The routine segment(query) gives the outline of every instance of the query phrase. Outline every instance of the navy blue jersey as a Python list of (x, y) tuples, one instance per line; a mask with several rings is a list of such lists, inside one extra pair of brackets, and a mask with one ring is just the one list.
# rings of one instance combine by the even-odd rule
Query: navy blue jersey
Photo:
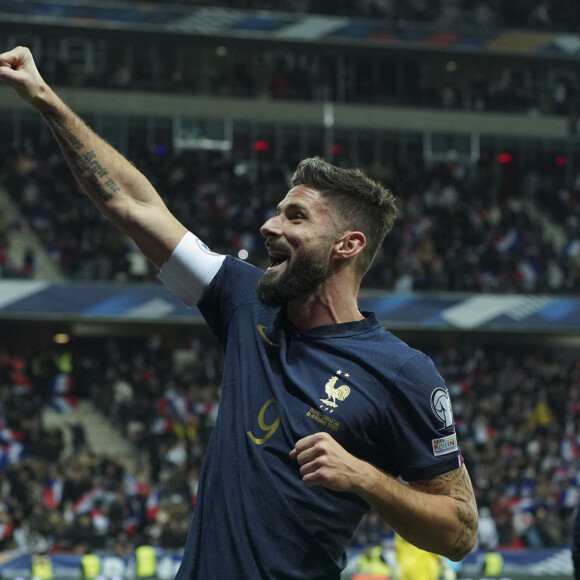
[(315, 328), (306, 332), (293, 330), (282, 309), (263, 306), (256, 298), (256, 283), (264, 272), (228, 256), (198, 305), (208, 323), (225, 348), (226, 358), (218, 417), (203, 463), (199, 492), (178, 579), (338, 579), (346, 563), (345, 548), (368, 505), (356, 494), (331, 491), (321, 486), (307, 487), (302, 480), (297, 461), (288, 456), (297, 440), (320, 431), (327, 431), (350, 453), (393, 475), (410, 480), (432, 477), (457, 467), (460, 460), (447, 388), (430, 359), (386, 332), (370, 312), (364, 320)]

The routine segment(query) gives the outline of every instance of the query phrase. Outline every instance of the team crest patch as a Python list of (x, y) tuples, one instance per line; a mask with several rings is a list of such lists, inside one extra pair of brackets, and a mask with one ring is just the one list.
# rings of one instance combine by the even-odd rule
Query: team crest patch
[[(343, 401), (350, 395), (350, 387), (345, 384), (335, 387), (335, 385), (339, 379), (337, 375), (341, 375), (343, 371), (339, 370), (336, 375), (333, 376), (329, 379), (325, 386), (326, 399), (320, 399), (321, 402), (330, 407), (337, 408), (336, 400)], [(347, 373), (344, 373), (346, 377), (351, 376)]]
[(434, 390), (431, 395), (431, 407), (434, 414), (442, 424), (441, 429), (447, 429), (453, 426), (453, 415), (449, 395), (446, 389), (439, 387)]
[(457, 439), (455, 434), (443, 438), (433, 439), (432, 442), (433, 452), (435, 456), (439, 456), (454, 452), (458, 449)]
[(220, 255), (215, 252), (214, 252), (203, 242), (198, 238), (196, 236), (196, 240), (198, 245), (201, 249), (203, 251), (208, 254), (216, 256)]

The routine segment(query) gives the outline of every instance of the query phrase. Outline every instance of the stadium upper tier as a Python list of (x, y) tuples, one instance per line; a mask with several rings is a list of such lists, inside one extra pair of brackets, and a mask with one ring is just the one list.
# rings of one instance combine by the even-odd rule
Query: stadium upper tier
[[(0, 51), (22, 44), (31, 48), (46, 79), (53, 85), (64, 87), (87, 87), (250, 98), (442, 108), (451, 110), (520, 112), (532, 115), (573, 115), (577, 110), (578, 75), (574, 64), (580, 51), (580, 35), (520, 29), (533, 10), (515, 3), (423, 2), (425, 11), (460, 12), (456, 22), (440, 21), (433, 15), (424, 22), (362, 17), (368, 10), (389, 9), (389, 3), (358, 2), (358, 13), (345, 16), (314, 16), (299, 12), (267, 11), (186, 4), (105, 3), (101, 2), (63, 3), (0, 0)], [(512, 14), (516, 29), (468, 25), (475, 5)], [(574, 22), (573, 10), (579, 11), (578, 2), (559, 2), (557, 15), (566, 14), (565, 22)], [(354, 9), (354, 1), (331, 4), (338, 12)], [(414, 12), (412, 2), (392, 2), (402, 10)], [(289, 8), (309, 9), (308, 2), (287, 3)], [(312, 2), (312, 9), (330, 9), (331, 3)], [(570, 4), (568, 13), (561, 5)]]

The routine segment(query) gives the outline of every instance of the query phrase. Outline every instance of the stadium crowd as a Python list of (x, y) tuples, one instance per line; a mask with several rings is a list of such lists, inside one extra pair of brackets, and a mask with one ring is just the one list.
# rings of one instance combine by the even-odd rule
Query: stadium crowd
[[(18, 547), (30, 552), (81, 552), (103, 548), (125, 556), (143, 542), (174, 550), (182, 548), (195, 498), (198, 473), (219, 403), (221, 354), (212, 342), (196, 339), (173, 356), (162, 342), (109, 340), (104, 350), (77, 345), (73, 368), (61, 368), (59, 355), (0, 346), (0, 550)], [(453, 163), (433, 167), (388, 165), (366, 169), (393, 189), (399, 200), (402, 215), (365, 281), (366, 288), (479, 292), (573, 293), (580, 289), (580, 178), (565, 179), (561, 164), (517, 163), (488, 156), (475, 166)], [(570, 518), (580, 492), (580, 360), (541, 352), (465, 347), (429, 351), (451, 390), (460, 443), (471, 473), (487, 535), (480, 540), (483, 547), (557, 547), (569, 541)], [(133, 151), (132, 160), (156, 185), (173, 212), (215, 251), (235, 254), (246, 249), (250, 261), (263, 266), (265, 255), (259, 229), (284, 193), (291, 167), (208, 153), (157, 151)], [(58, 153), (23, 149), (3, 153), (2, 182), (66, 277), (73, 280), (110, 281), (151, 281), (155, 275), (134, 246), (102, 219), (84, 197)], [(547, 91), (522, 82), (529, 71), (507, 67), (500, 71), (482, 72), (423, 87), (411, 85), (400, 94), (384, 94), (384, 85), (354, 84), (345, 100), (436, 106), (474, 110), (503, 110), (575, 114), (574, 77), (555, 78)], [(442, 2), (370, 0), (364, 2), (305, 0), (278, 4), (279, 9), (317, 13), (420, 21), (568, 30), (580, 6), (571, 0), (522, 2)], [(145, 470), (134, 474), (118, 460), (98, 455), (82, 444), (66, 454), (63, 430), (44, 428), (40, 419), (41, 406), (51, 404), (54, 383), (69, 376), (82, 396), (91, 397), (138, 449)], [(310, 66), (290, 57), (251, 63), (238, 54), (228, 71), (209, 80), (209, 93), (304, 99), (334, 98), (337, 78), (312, 83)], [(143, 76), (138, 68), (112, 71), (83, 84), (130, 89), (201, 91), (176, 76), (170, 85)], [(7, 263), (10, 227), (0, 227), (0, 276), (34, 276), (34, 256), (25, 269), (11, 269)], [(353, 543), (375, 543), (387, 529), (372, 512), (364, 520)], [(59, 79), (47, 77), (68, 84), (66, 69), (58, 69)], [(264, 8), (262, 0), (253, 0), (242, 7)]]
[[(140, 350), (118, 347), (112, 340), (99, 356), (81, 350), (72, 357), (66, 349), (42, 350), (0, 348), (0, 550), (18, 548), (27, 553), (83, 553), (103, 549), (121, 556), (130, 555), (138, 545), (149, 544), (172, 550), (182, 550), (195, 501), (199, 468), (216, 413), (221, 355), (216, 348), (209, 349), (197, 340), (186, 351), (190, 354), (181, 361), (181, 373), (170, 373), (164, 358), (167, 353), (156, 349), (152, 340), (146, 345), (139, 343)], [(41, 410), (50, 405), (64, 411), (65, 407), (56, 400), (65, 396), (63, 391), (55, 386), (68, 384), (67, 398), (75, 394), (94, 398), (94, 402), (135, 445), (137, 456), (134, 471), (113, 455), (98, 455), (91, 450), (82, 421), (63, 418), (62, 427), (45, 428)], [(70, 445), (65, 445), (65, 429), (71, 429)], [(198, 388), (192, 389), (193, 377)]]
[[(455, 162), (431, 167), (393, 164), (368, 168), (369, 173), (393, 188), (402, 212), (364, 283), (366, 289), (565, 294), (580, 290), (580, 179), (566, 179), (565, 167), (552, 163), (532, 162), (525, 165), (486, 154), (476, 166)], [(140, 150), (132, 159), (156, 186), (175, 215), (215, 251), (236, 255), (245, 249), (249, 261), (263, 267), (266, 258), (260, 228), (287, 190), (291, 167), (269, 161), (251, 165), (251, 159), (214, 153), (156, 151)], [(73, 280), (120, 281), (149, 281), (156, 275), (133, 244), (104, 220), (86, 199), (58, 153), (34, 156), (18, 149), (5, 157), (3, 183), (65, 276)], [(34, 275), (31, 267), (25, 275)]]
[[(218, 406), (222, 355), (214, 341), (201, 337), (169, 345), (158, 337), (151, 339), (76, 339), (62, 351), (1, 350), (0, 405), (3, 468), (0, 472), (0, 549), (19, 547), (28, 551), (79, 552), (94, 549), (106, 549), (125, 556), (142, 542), (173, 550), (182, 548), (195, 497), (199, 470)], [(480, 548), (559, 548), (568, 542), (573, 509), (580, 494), (580, 358), (546, 351), (527, 352), (509, 348), (467, 346), (426, 349), (447, 381), (453, 400), (459, 441), (472, 478), (483, 521)], [(91, 398), (139, 450), (138, 473), (133, 473), (116, 458), (96, 455), (84, 442), (65, 451), (63, 430), (77, 425), (63, 417), (62, 428), (44, 429), (38, 410), (51, 402), (52, 384), (64, 373), (70, 373), (78, 394)], [(389, 530), (372, 512), (365, 517), (352, 542), (356, 544), (377, 543)]]

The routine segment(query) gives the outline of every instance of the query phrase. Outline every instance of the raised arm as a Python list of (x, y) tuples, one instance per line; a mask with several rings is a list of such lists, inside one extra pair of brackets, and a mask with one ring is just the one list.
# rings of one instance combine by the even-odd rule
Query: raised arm
[(308, 485), (321, 485), (333, 490), (354, 492), (364, 499), (400, 535), (411, 543), (424, 550), (445, 556), (454, 561), (462, 560), (474, 547), (478, 520), (476, 503), (467, 469), (463, 466), (428, 480), (417, 481), (407, 485), (380, 471), (368, 463), (352, 456), (327, 433), (318, 433), (301, 439), (290, 453), (298, 462), (304, 483)]
[(40, 112), (54, 135), (68, 164), (83, 189), (102, 213), (133, 239), (146, 257), (159, 268), (167, 260), (187, 230), (169, 211), (146, 177), (118, 152), (89, 128), (51, 89), (42, 78), (28, 49), (21, 46), (0, 55), (0, 79), (14, 88), (23, 100), (27, 101)]

